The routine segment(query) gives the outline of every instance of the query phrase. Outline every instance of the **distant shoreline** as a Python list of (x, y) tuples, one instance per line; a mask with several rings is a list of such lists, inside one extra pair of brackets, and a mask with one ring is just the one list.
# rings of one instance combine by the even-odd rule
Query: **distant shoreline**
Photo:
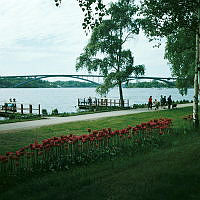
[[(29, 89), (38, 88), (51, 89), (52, 88), (52, 89), (67, 88), (95, 88), (97, 87), (0, 87), (0, 89), (18, 89), (22, 88), (20, 89), (25, 88), (31, 88)], [(123, 87), (124, 88), (130, 89), (128, 88), (132, 89), (130, 88), (154, 88), (161, 89), (170, 88), (168, 89), (173, 88), (179, 89), (176, 87), (169, 87), (171, 88), (167, 87)], [(193, 88), (187, 88), (190, 89), (195, 89)]]
[[(58, 81), (52, 82), (45, 80), (36, 80), (32, 78), (16, 78), (10, 79), (6, 78), (4, 79), (0, 79), (0, 88), (96, 88), (98, 83), (92, 82), (93, 83), (89, 82), (71, 81)], [(176, 88), (176, 86), (175, 82), (165, 83), (154, 80), (153, 81), (147, 82), (134, 82), (136, 83), (130, 82), (125, 84), (124, 82), (123, 87), (124, 88)]]

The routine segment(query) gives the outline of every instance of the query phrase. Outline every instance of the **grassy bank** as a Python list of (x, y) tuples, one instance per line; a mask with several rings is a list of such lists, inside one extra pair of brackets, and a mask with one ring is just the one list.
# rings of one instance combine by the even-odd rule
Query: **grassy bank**
[(52, 199), (56, 200), (67, 199), (88, 199), (97, 199), (101, 200), (116, 199), (132, 199), (141, 200), (146, 199), (150, 200), (181, 199), (185, 200), (192, 199), (200, 199), (200, 161), (199, 163), (200, 153), (199, 149), (200, 145), (200, 130), (195, 130), (190, 127), (190, 122), (183, 120), (183, 117), (192, 113), (192, 108), (188, 107), (174, 110), (167, 110), (150, 113), (150, 112), (104, 119), (64, 124), (17, 132), (12, 132), (4, 134), (0, 134), (0, 148), (2, 152), (9, 151), (13, 151), (32, 142), (37, 138), (39, 141), (48, 137), (57, 136), (68, 134), (82, 134), (87, 133), (86, 128), (94, 129), (111, 128), (115, 130), (123, 128), (129, 125), (134, 125), (154, 119), (163, 117), (172, 118), (174, 122), (174, 129), (172, 135), (161, 135), (162, 145), (154, 148), (150, 151), (146, 151), (135, 153), (133, 157), (127, 156), (123, 156), (111, 161), (99, 161), (89, 165), (75, 168), (68, 171), (35, 174), (29, 177), (17, 177), (1, 178), (0, 187), (0, 200), (16, 198), (21, 200), (26, 199)]
[(34, 142), (37, 138), (38, 141), (54, 136), (59, 136), (69, 134), (74, 134), (78, 135), (87, 133), (87, 128), (91, 128), (92, 130), (106, 128), (110, 127), (114, 130), (125, 128), (129, 125), (133, 126), (142, 122), (145, 122), (155, 118), (167, 117), (173, 119), (174, 127), (178, 127), (182, 126), (183, 122), (183, 116), (187, 115), (192, 113), (192, 107), (183, 108), (172, 110), (161, 110), (154, 112), (141, 113), (132, 115), (128, 115), (116, 117), (112, 117), (95, 120), (88, 121), (84, 121), (69, 123), (62, 124), (49, 126), (27, 130), (20, 131), (16, 132), (2, 133), (0, 135), (0, 153), (4, 153), (7, 151), (14, 151), (21, 147)]
[(25, 114), (27, 115), (15, 114), (6, 114), (8, 115), (3, 116), (9, 119), (1, 120), (0, 119), (0, 124), (4, 124), (11, 123), (20, 122), (29, 121), (38, 120), (45, 119), (45, 118), (39, 115)]
[(112, 161), (105, 161), (92, 164), (84, 167), (78, 168), (65, 172), (55, 172), (27, 177), (14, 178), (1, 181), (0, 194), (0, 199), (5, 200), (12, 199), (14, 195), (16, 199), (24, 200), (28, 199), (32, 200), (47, 199), (62, 200), (66, 199), (81, 200), (97, 199), (98, 200), (117, 199), (155, 200), (180, 199), (184, 200), (200, 198), (200, 163), (199, 161), (200, 153), (199, 149), (200, 145), (200, 137), (199, 132), (194, 130), (190, 133), (176, 132), (169, 137), (162, 138), (165, 140), (165, 144), (159, 148), (156, 148), (150, 152), (137, 153), (134, 157), (122, 157)]

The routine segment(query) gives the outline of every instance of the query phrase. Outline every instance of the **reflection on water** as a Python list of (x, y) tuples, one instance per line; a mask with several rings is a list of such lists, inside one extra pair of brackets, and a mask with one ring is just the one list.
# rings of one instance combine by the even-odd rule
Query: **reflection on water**
[[(0, 88), (0, 104), (1, 104), (7, 101), (11, 98), (15, 98), (18, 103), (24, 103), (27, 108), (29, 104), (33, 104), (36, 108), (40, 103), (42, 109), (47, 109), (50, 113), (53, 109), (57, 108), (59, 112), (75, 112), (77, 109), (77, 102), (78, 98), (88, 98), (89, 96), (94, 97), (100, 98), (100, 96), (95, 92), (95, 88)], [(129, 99), (130, 105), (147, 103), (149, 96), (151, 96), (155, 99), (160, 100), (160, 94), (167, 97), (170, 95), (172, 96), (172, 100), (183, 100), (183, 99), (191, 101), (193, 98), (193, 89), (188, 89), (188, 96), (181, 96), (176, 88), (162, 88), (164, 89), (156, 88), (123, 88), (124, 99)], [(106, 98), (119, 98), (119, 93), (117, 88), (113, 88), (109, 93)]]

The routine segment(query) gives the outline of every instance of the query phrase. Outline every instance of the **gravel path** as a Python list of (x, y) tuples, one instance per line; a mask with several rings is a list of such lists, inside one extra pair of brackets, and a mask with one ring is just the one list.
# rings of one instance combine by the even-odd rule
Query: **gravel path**
[[(0, 133), (10, 132), (13, 131), (17, 131), (21, 130), (28, 129), (36, 128), (44, 126), (53, 125), (71, 122), (81, 121), (88, 120), (93, 120), (108, 117), (119, 116), (132, 114), (146, 112), (155, 112), (155, 110), (149, 110), (146, 108), (142, 108), (144, 109), (138, 109), (126, 110), (118, 111), (106, 112), (90, 114), (76, 116), (66, 117), (50, 117), (46, 119), (32, 121), (20, 122), (13, 123), (3, 124), (0, 125)], [(183, 107), (192, 106), (192, 104), (190, 103), (188, 104), (181, 104), (176, 107), (180, 108)]]

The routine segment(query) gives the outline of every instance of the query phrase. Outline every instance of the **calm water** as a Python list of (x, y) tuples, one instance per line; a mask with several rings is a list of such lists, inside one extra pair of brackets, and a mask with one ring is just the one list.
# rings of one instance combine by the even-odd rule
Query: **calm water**
[[(86, 98), (90, 96), (93, 97), (101, 97), (95, 92), (95, 88), (0, 88), (0, 104), (7, 102), (11, 98), (15, 98), (18, 103), (23, 103), (28, 107), (29, 104), (33, 104), (34, 108), (41, 104), (41, 108), (45, 109), (49, 112), (56, 108), (57, 108), (59, 112), (75, 112), (77, 109), (77, 98)], [(129, 99), (130, 105), (135, 104), (139, 104), (146, 103), (150, 95), (153, 96), (153, 100), (156, 99), (160, 99), (160, 95), (167, 96), (172, 95), (172, 100), (183, 100), (183, 99), (192, 101), (193, 97), (193, 89), (188, 89), (188, 96), (181, 96), (176, 88), (171, 89), (169, 88), (160, 89), (158, 88), (124, 88), (123, 91), (125, 99)], [(107, 98), (119, 98), (118, 91), (117, 87), (116, 89), (111, 90), (107, 96)]]

